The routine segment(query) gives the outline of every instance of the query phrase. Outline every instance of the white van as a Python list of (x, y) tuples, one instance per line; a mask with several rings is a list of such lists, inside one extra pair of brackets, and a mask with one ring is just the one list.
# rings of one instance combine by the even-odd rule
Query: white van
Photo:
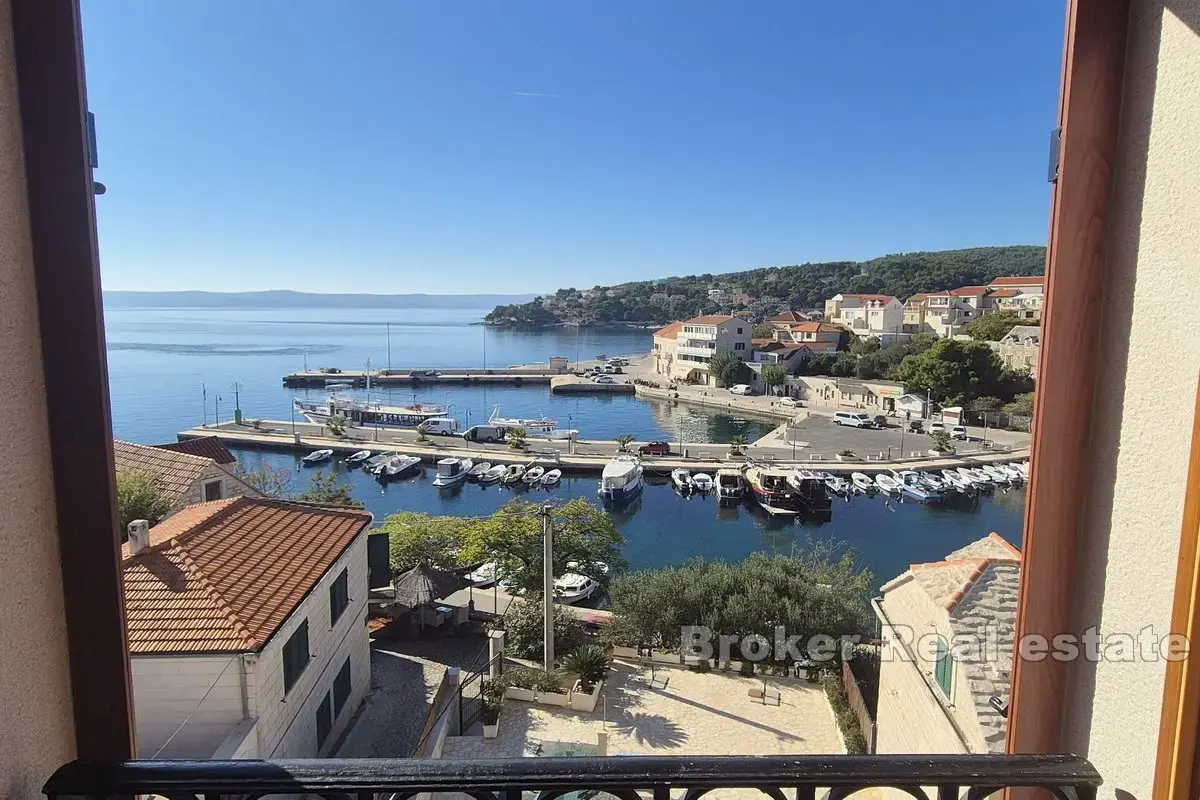
[(432, 418), (423, 423), (427, 434), (448, 436), (459, 433), (459, 424), (457, 420), (452, 418)]
[(731, 387), (729, 390), (731, 394), (740, 395), (752, 395), (752, 390), (749, 384), (738, 384)]
[(505, 441), (506, 431), (504, 427), (492, 425), (474, 425), (462, 434), (463, 439), (467, 441), (495, 443)]
[(870, 428), (874, 427), (873, 422), (867, 414), (860, 412), (844, 412), (840, 411), (835, 413), (834, 420), (835, 424), (841, 426), (849, 426), (863, 428)]

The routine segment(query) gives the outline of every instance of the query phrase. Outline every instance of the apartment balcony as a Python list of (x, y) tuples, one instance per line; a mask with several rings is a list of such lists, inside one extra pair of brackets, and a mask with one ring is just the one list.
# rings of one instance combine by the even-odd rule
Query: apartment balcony
[(718, 351), (714, 348), (703, 346), (676, 345), (676, 355), (689, 355), (698, 356), (706, 358), (710, 358)]
[(1038, 787), (1063, 800), (1092, 800), (1102, 779), (1087, 760), (1072, 755), (927, 755), (923, 756), (666, 756), (562, 757), (475, 760), (353, 759), (273, 761), (182, 761), (72, 762), (58, 769), (43, 788), (49, 798), (160, 795), (166, 797), (260, 796), (283, 794), (366, 799), (393, 795), (404, 799), (425, 792), (455, 792), (481, 800), (554, 800), (574, 792), (603, 792), (622, 800), (696, 800), (713, 790), (744, 789), (771, 800), (839, 800), (863, 789), (896, 788), (916, 798), (947, 800), (960, 797), (980, 798), (1009, 787)]

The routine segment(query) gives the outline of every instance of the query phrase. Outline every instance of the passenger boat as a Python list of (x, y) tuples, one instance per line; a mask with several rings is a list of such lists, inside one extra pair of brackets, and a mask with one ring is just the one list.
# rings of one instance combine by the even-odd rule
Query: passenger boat
[(899, 482), (901, 492), (914, 498), (923, 503), (932, 502), (939, 502), (941, 498), (941, 492), (932, 488), (924, 482), (917, 472), (911, 470), (907, 470), (895, 474), (894, 478)]
[(345, 460), (346, 466), (355, 466), (367, 461), (373, 456), (370, 450), (360, 450), (347, 457)]
[(492, 465), (491, 462), (485, 461), (481, 461), (474, 464), (468, 472), (468, 480), (478, 481), (484, 473), (491, 469)]
[(746, 470), (745, 477), (753, 496), (760, 506), (771, 515), (786, 516), (798, 514), (798, 499), (788, 480), (791, 471), (778, 468), (755, 465)]
[(556, 484), (560, 481), (562, 473), (560, 469), (553, 469), (544, 473), (541, 479), (541, 485), (546, 486), (551, 486)]
[(889, 493), (899, 493), (901, 489), (901, 482), (893, 476), (885, 473), (878, 473), (874, 479), (877, 487), (882, 491)]
[(561, 429), (557, 420), (546, 417), (534, 418), (508, 418), (500, 415), (500, 407), (496, 405), (488, 421), (489, 425), (506, 428), (522, 428), (525, 432), (527, 438), (566, 439), (572, 438), (578, 434), (577, 430)]
[(309, 466), (328, 461), (332, 458), (333, 450), (329, 449), (319, 449), (303, 457), (302, 461), (305, 466)]
[(605, 500), (617, 502), (629, 499), (641, 492), (643, 485), (643, 469), (638, 458), (632, 455), (617, 455), (603, 469), (598, 489), (598, 495)]
[(533, 466), (525, 471), (522, 480), (527, 484), (538, 484), (545, 472), (544, 468), (540, 466)]
[(868, 493), (875, 490), (876, 486), (872, 479), (864, 473), (860, 472), (853, 472), (851, 476), (851, 480), (855, 488), (862, 493)]
[(827, 474), (823, 479), (828, 490), (834, 494), (840, 496), (847, 495), (852, 489), (851, 484), (843, 477), (837, 475)]
[(504, 465), (494, 465), (480, 476), (479, 481), (482, 484), (488, 484), (493, 483), (502, 479), (506, 473), (508, 468)]
[(344, 390), (351, 388), (348, 384), (334, 384), (327, 387), (330, 392), (324, 401), (314, 402), (293, 398), (294, 409), (309, 422), (324, 425), (334, 416), (343, 416), (351, 425), (371, 427), (414, 427), (430, 419), (446, 416), (448, 410), (446, 406), (415, 403), (409, 406), (392, 406), (358, 400), (345, 395)]
[(738, 499), (742, 497), (745, 491), (745, 482), (740, 469), (726, 467), (717, 470), (716, 479), (717, 492), (720, 499)]
[(680, 468), (671, 470), (671, 480), (676, 489), (682, 494), (688, 494), (692, 487), (692, 483), (690, 474), (687, 469)]
[(515, 464), (511, 464), (506, 467), (501, 482), (504, 484), (514, 484), (521, 481), (526, 470), (525, 465)]
[(713, 477), (705, 473), (698, 473), (691, 476), (691, 481), (696, 490), (700, 492), (706, 493), (713, 488)]
[(447, 487), (456, 485), (466, 480), (469, 472), (473, 466), (473, 461), (468, 458), (458, 458), (451, 457), (442, 459), (437, 462), (437, 474), (433, 481), (433, 485), (440, 487)]
[(421, 460), (417, 457), (405, 455), (396, 455), (388, 460), (385, 464), (382, 471), (382, 475), (388, 478), (399, 477), (419, 467)]

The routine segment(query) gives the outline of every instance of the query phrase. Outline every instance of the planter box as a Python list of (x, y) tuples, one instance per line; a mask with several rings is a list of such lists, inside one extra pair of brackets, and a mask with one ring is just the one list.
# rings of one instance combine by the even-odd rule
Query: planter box
[(494, 739), (498, 737), (498, 729), (499, 725), (497, 720), (497, 723), (491, 725), (485, 724), (483, 726), (483, 738), (488, 739)]
[(688, 655), (682, 655), (682, 664), (687, 667), (696, 666), (703, 662), (709, 663), (710, 667), (714, 664), (712, 660), (704, 659), (698, 656)]
[(945, 452), (931, 449), (927, 451), (929, 456), (935, 458), (948, 458), (952, 457), (957, 454), (954, 452)]
[(612, 649), (612, 656), (619, 658), (637, 659), (639, 655), (638, 649), (633, 647), (614, 646)]
[(590, 712), (594, 711), (604, 685), (604, 681), (600, 680), (593, 688), (591, 693), (584, 693), (579, 690), (579, 683), (576, 682), (570, 696), (570, 708), (585, 712)]
[(505, 692), (505, 698), (529, 702), (534, 702), (536, 699), (536, 692), (532, 689), (528, 689), (512, 686), (508, 686)]
[(566, 707), (570, 701), (570, 694), (566, 693), (552, 692), (539, 692), (536, 696), (536, 702), (543, 704), (562, 707)]
[(679, 665), (681, 662), (681, 658), (679, 654), (653, 650), (651, 652), (651, 661), (655, 663), (659, 663)]

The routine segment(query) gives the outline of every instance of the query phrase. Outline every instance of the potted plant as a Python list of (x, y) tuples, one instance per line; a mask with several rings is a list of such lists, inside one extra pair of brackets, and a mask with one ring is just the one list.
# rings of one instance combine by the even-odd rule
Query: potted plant
[(325, 426), (328, 431), (333, 437), (340, 438), (346, 433), (347, 419), (344, 415), (336, 414), (329, 418)]
[(844, 449), (836, 454), (837, 461), (844, 461), (857, 459), (857, 457), (854, 451), (850, 449)]
[(747, 437), (743, 434), (737, 434), (730, 437), (728, 442), (730, 455), (739, 455), (743, 454), (744, 450), (748, 443)]
[(635, 440), (635, 436), (628, 434), (621, 434), (614, 439), (617, 444), (618, 452), (628, 452), (628, 445)]
[(933, 442), (933, 446), (929, 452), (931, 456), (938, 457), (952, 455), (956, 452), (954, 447), (951, 443), (950, 434), (944, 430), (937, 430), (931, 436)]
[(483, 735), (485, 739), (492, 739), (497, 738), (498, 734), (499, 721), (505, 689), (503, 682), (499, 680), (483, 679), (481, 685), (481, 690)]
[(536, 700), (540, 703), (564, 707), (568, 705), (570, 698), (569, 693), (561, 691), (562, 687), (561, 677), (555, 672), (544, 670), (538, 672), (538, 678), (535, 688), (537, 693)]
[(526, 432), (524, 428), (520, 427), (514, 427), (507, 430), (506, 435), (507, 444), (510, 449), (521, 450), (525, 448), (526, 444)]
[(536, 693), (535, 689), (538, 683), (538, 675), (539, 671), (530, 667), (518, 667), (505, 675), (506, 683), (505, 698), (531, 702), (536, 700)]
[(593, 645), (584, 645), (567, 654), (563, 661), (563, 669), (568, 672), (576, 673), (579, 677), (571, 692), (571, 706), (586, 711), (594, 710), (600, 687), (609, 667), (608, 655), (600, 647)]

